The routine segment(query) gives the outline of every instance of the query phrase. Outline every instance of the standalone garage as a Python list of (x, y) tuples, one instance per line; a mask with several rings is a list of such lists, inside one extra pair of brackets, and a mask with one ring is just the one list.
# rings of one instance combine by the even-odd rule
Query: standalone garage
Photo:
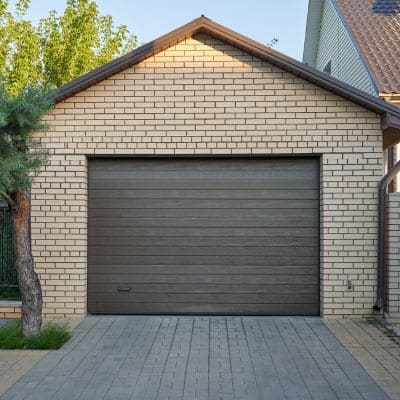
[(349, 317), (369, 315), (375, 300), (376, 284), (378, 197), (377, 188), (383, 172), (382, 149), (399, 139), (400, 113), (397, 108), (355, 89), (204, 17), (193, 21), (58, 88), (55, 110), (46, 117), (51, 130), (40, 136), (52, 157), (36, 179), (32, 191), (32, 242), (36, 265), (43, 286), (45, 317), (81, 317), (89, 313), (108, 314), (181, 314), (320, 315), (324, 317)]
[(92, 313), (212, 314), (315, 315), (319, 313), (319, 160), (315, 158), (129, 158), (99, 158), (89, 160), (88, 311)]

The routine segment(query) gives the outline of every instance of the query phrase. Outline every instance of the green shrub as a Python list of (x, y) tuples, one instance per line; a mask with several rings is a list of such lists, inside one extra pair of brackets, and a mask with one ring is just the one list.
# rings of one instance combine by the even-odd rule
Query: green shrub
[(12, 321), (3, 326), (0, 326), (0, 349), (34, 349), (39, 350), (58, 349), (70, 339), (71, 334), (66, 325), (51, 323), (46, 324), (38, 335), (34, 335), (25, 338), (22, 334), (20, 321)]

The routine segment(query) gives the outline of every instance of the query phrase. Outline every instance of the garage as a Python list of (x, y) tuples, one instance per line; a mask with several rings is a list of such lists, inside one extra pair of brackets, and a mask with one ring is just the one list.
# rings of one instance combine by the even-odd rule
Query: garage
[(97, 158), (89, 161), (88, 261), (88, 312), (102, 314), (186, 314), (319, 315), (319, 161), (315, 158), (143, 158), (127, 159)]

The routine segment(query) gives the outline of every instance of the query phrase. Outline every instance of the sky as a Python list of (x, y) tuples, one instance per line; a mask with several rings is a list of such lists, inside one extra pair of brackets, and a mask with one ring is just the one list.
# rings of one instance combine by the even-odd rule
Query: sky
[[(203, 14), (207, 17), (255, 40), (265, 44), (269, 43), (273, 38), (277, 38), (278, 42), (273, 48), (300, 61), (302, 57), (307, 11), (308, 0), (151, 0), (96, 0), (102, 13), (112, 15), (116, 24), (124, 24), (128, 26), (129, 30), (137, 36), (140, 44), (150, 41), (182, 25)], [(54, 9), (61, 13), (65, 6), (66, 0), (33, 0), (27, 17), (35, 22), (47, 15), (49, 10)]]

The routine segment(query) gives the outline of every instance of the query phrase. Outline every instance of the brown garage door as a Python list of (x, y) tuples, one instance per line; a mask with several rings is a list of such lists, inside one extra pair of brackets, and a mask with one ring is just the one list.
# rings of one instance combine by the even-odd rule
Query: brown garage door
[(135, 314), (140, 313), (174, 313), (289, 315), (317, 315), (319, 311), (319, 162), (315, 158), (225, 159), (93, 159), (89, 163), (88, 302), (88, 312), (95, 313)]

